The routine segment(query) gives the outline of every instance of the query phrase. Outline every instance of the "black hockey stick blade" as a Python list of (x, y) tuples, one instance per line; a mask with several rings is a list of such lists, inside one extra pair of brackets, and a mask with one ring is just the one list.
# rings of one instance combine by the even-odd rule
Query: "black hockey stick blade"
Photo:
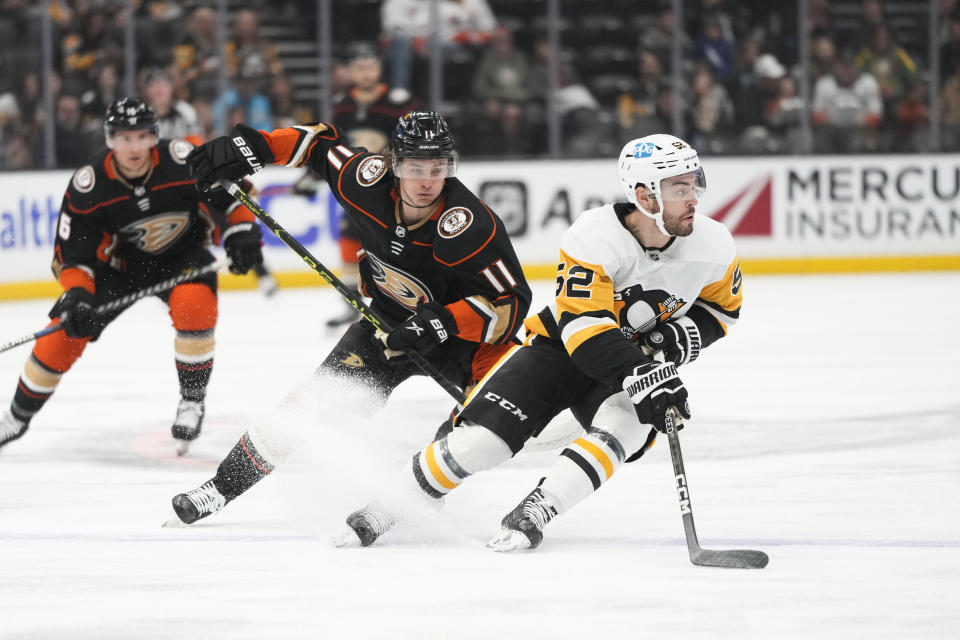
[(695, 565), (728, 568), (753, 569), (761, 569), (767, 566), (769, 559), (768, 555), (762, 551), (752, 550), (715, 550), (699, 549), (690, 553), (691, 562)]

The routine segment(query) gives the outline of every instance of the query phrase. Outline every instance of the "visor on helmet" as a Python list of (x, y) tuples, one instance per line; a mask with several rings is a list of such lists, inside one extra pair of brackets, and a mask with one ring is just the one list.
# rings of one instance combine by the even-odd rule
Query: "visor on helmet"
[(458, 155), (454, 152), (451, 156), (429, 157), (394, 157), (393, 171), (396, 177), (401, 178), (424, 179), (444, 179), (456, 176), (458, 164)]
[(706, 179), (702, 167), (693, 171), (669, 178), (661, 179), (659, 197), (664, 202), (688, 200), (694, 198), (700, 199), (706, 191)]

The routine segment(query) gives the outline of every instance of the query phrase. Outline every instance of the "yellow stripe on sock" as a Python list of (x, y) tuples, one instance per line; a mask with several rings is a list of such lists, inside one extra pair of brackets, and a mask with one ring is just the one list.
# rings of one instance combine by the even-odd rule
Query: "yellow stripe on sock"
[(606, 475), (606, 479), (610, 478), (613, 472), (613, 465), (611, 461), (604, 451), (588, 440), (582, 438), (575, 441), (575, 443), (591, 453), (599, 462), (604, 469)]
[(433, 449), (434, 449), (434, 443), (431, 443), (425, 450), (424, 452), (428, 467), (436, 480), (441, 486), (449, 490), (456, 488), (459, 485), (449, 480), (440, 468), (436, 460)]

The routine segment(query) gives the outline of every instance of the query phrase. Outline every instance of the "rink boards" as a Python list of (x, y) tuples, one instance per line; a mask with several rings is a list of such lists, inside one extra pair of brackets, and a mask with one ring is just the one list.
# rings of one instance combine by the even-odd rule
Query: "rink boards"
[[(794, 273), (960, 269), (960, 163), (956, 156), (840, 156), (809, 158), (705, 158), (708, 188), (698, 211), (725, 223), (735, 235), (744, 271), (752, 273)], [(624, 198), (613, 160), (464, 162), (459, 175), (504, 221), (529, 278), (553, 278), (557, 248), (562, 233), (583, 210)], [(0, 174), (0, 299), (47, 297), (60, 292), (49, 270), (62, 194), (72, 173), (68, 171), (10, 172)], [(262, 205), (323, 263), (335, 269), (341, 261), (337, 243), (340, 209), (324, 183), (312, 199), (290, 194), (290, 187), (301, 171), (271, 166), (253, 177)], [(265, 258), (282, 286), (317, 285), (322, 281), (271, 233), (264, 232)], [(222, 280), (225, 287), (251, 288), (253, 280), (231, 276)]]

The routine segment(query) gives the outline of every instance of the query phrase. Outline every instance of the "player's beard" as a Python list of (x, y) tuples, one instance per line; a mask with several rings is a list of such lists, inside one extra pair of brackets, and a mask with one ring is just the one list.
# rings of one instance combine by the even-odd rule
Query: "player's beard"
[(694, 220), (690, 220), (689, 222), (685, 222), (685, 219), (688, 215), (696, 213), (692, 208), (674, 220), (668, 221), (664, 220), (664, 227), (669, 235), (684, 237), (689, 235), (692, 233)]

